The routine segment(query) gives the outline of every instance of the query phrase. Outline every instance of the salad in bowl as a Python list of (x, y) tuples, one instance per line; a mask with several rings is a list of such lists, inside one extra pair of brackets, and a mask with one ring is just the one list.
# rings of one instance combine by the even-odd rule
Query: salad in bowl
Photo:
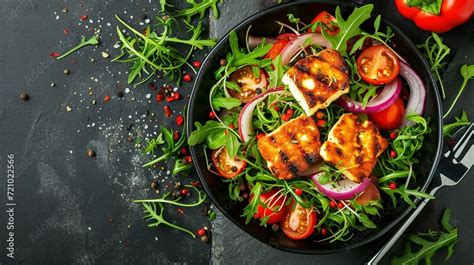
[(243, 39), (234, 30), (228, 34), (228, 52), (222, 53), (217, 68), (205, 82), (211, 85), (205, 89), (208, 105), (199, 107), (208, 109), (206, 118), (193, 122), (188, 141), (190, 146), (200, 147), (193, 152), (203, 161), (206, 170), (216, 176), (223, 185), (213, 182), (206, 185), (219, 185), (219, 192), (225, 193), (231, 201), (240, 206), (240, 216), (243, 224), (257, 225), (268, 232), (296, 241), (305, 240), (329, 244), (351, 240), (357, 232), (377, 229), (377, 222), (385, 212), (403, 203), (414, 207), (416, 198), (430, 198), (415, 181), (420, 178), (414, 169), (419, 161), (425, 138), (431, 133), (430, 120), (424, 116), (424, 107), (427, 96), (427, 89), (419, 75), (398, 52), (395, 43), (391, 41), (395, 34), (389, 26), (382, 28), (380, 15), (372, 19), (374, 31), (368, 32), (361, 29), (361, 25), (370, 19), (373, 5), (355, 7), (345, 19), (338, 5), (333, 11), (321, 10), (308, 22), (288, 11), (285, 22), (275, 21), (280, 30), (278, 35), (253, 36), (252, 26), (246, 27)]

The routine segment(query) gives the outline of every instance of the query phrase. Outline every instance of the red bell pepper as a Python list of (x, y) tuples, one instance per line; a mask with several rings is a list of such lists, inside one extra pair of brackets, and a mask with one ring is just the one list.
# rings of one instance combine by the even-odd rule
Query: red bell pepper
[(399, 12), (405, 17), (414, 21), (418, 27), (424, 30), (440, 33), (446, 32), (459, 25), (464, 23), (469, 20), (474, 13), (474, 0), (395, 0), (395, 3)]

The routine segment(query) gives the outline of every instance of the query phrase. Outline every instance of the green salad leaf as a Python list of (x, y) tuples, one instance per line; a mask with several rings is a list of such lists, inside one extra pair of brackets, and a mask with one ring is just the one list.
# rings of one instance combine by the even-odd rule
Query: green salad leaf
[(469, 80), (474, 79), (474, 64), (470, 65), (464, 64), (460, 69), (460, 73), (463, 78), (463, 82), (455, 98), (447, 112), (444, 114), (443, 118), (446, 118), (454, 107), (466, 87)]
[(175, 16), (178, 17), (185, 17), (188, 22), (190, 21), (193, 16), (198, 15), (200, 19), (202, 19), (206, 13), (207, 9), (211, 8), (213, 14), (216, 19), (219, 18), (219, 14), (217, 6), (218, 3), (222, 3), (224, 1), (222, 0), (202, 0), (198, 1), (194, 0), (186, 0), (186, 3), (190, 4), (191, 6), (179, 11)]
[(213, 150), (225, 146), (228, 153), (230, 157), (235, 157), (238, 153), (241, 145), (240, 141), (233, 130), (228, 127), (222, 123), (213, 120), (209, 120), (203, 125), (198, 122), (195, 123), (196, 129), (191, 134), (188, 140), (188, 144), (192, 146), (205, 142), (208, 147)]
[(214, 109), (218, 111), (220, 111), (221, 108), (230, 109), (240, 106), (242, 104), (240, 100), (236, 98), (218, 97), (214, 97), (211, 102)]
[[(458, 229), (454, 227), (450, 224), (451, 213), (451, 209), (446, 209), (443, 214), (441, 222), (444, 231), (430, 231), (427, 233), (421, 233), (409, 235), (406, 241), (404, 255), (391, 258), (391, 264), (401, 265), (418, 264), (423, 261), (427, 264), (431, 264), (431, 259), (437, 251), (445, 247), (448, 249), (448, 254), (446, 260), (451, 256), (458, 239)], [(418, 246), (418, 250), (414, 251), (412, 249), (412, 245)]]
[(355, 8), (351, 15), (345, 20), (342, 15), (339, 6), (336, 9), (335, 13), (336, 23), (339, 28), (339, 32), (335, 35), (330, 35), (324, 31), (322, 31), (323, 36), (332, 44), (332, 48), (338, 51), (343, 54), (346, 54), (347, 46), (347, 41), (361, 33), (360, 25), (371, 17), (371, 13), (373, 9), (374, 5), (373, 4), (369, 4), (361, 7)]
[(467, 126), (471, 124), (471, 122), (468, 117), (467, 113), (464, 110), (459, 117), (455, 117), (455, 122), (443, 125), (443, 135), (444, 137), (448, 137), (452, 136), (453, 131), (458, 127)]

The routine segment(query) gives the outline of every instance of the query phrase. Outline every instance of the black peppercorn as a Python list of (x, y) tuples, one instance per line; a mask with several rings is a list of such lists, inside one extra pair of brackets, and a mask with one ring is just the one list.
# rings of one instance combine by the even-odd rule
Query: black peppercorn
[(24, 101), (30, 100), (29, 99), (29, 95), (26, 93), (21, 93), (20, 95), (20, 99)]

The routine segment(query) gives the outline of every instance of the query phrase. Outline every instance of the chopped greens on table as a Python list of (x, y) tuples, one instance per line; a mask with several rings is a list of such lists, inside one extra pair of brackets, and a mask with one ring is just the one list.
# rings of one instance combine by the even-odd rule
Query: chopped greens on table
[(287, 14), (291, 25), (276, 21), (282, 27), (279, 36), (252, 37), (249, 28), (245, 46), (240, 46), (236, 32), (229, 33), (230, 51), (214, 74), (215, 80), (209, 93), (210, 117), (203, 125), (197, 121), (187, 143), (192, 146), (203, 145), (209, 171), (221, 177), (228, 185), (229, 197), (235, 201), (246, 202), (247, 206), (241, 212), (247, 223), (255, 219), (263, 226), (278, 224), (287, 237), (298, 240), (310, 237), (322, 242), (348, 241), (356, 232), (376, 228), (375, 217), (380, 216), (384, 208), (404, 202), (415, 207), (414, 198), (434, 198), (411, 184), (416, 177), (413, 168), (418, 161), (425, 136), (430, 133), (429, 120), (423, 118), (423, 109), (426, 96), (424, 85), (415, 70), (398, 53), (390, 41), (394, 35), (389, 27), (380, 29), (381, 16), (374, 19), (374, 32), (364, 32), (359, 26), (370, 18), (374, 5), (366, 5), (355, 9), (347, 18), (343, 18), (339, 6), (333, 15), (323, 11), (308, 24), (291, 14)]
[[(159, 72), (169, 79), (170, 81), (179, 83), (181, 79), (182, 67), (188, 65), (193, 72), (194, 70), (188, 62), (194, 50), (214, 46), (216, 42), (214, 39), (201, 39), (201, 35), (204, 29), (201, 21), (205, 12), (211, 8), (215, 17), (218, 17), (217, 3), (223, 1), (211, 0), (206, 0), (199, 2), (192, 0), (187, 0), (191, 7), (186, 8), (171, 16), (156, 16), (157, 22), (156, 31), (149, 27), (143, 32), (134, 28), (128, 24), (117, 15), (116, 18), (124, 28), (132, 34), (127, 36), (122, 32), (122, 28), (117, 25), (117, 33), (122, 45), (121, 47), (122, 53), (114, 59), (114, 61), (132, 64), (128, 79), (129, 84), (133, 83), (138, 79), (140, 80), (135, 85), (143, 84)], [(187, 28), (187, 31), (193, 33), (189, 39), (183, 39), (174, 36), (180, 32), (183, 25)], [(161, 0), (161, 13), (165, 11), (168, 5), (165, 0)], [(190, 20), (194, 15), (199, 15), (199, 20), (195, 26)], [(183, 54), (182, 44), (188, 46), (187, 51)], [(185, 82), (190, 76), (183, 75)], [(187, 19), (179, 19), (183, 17)]]

